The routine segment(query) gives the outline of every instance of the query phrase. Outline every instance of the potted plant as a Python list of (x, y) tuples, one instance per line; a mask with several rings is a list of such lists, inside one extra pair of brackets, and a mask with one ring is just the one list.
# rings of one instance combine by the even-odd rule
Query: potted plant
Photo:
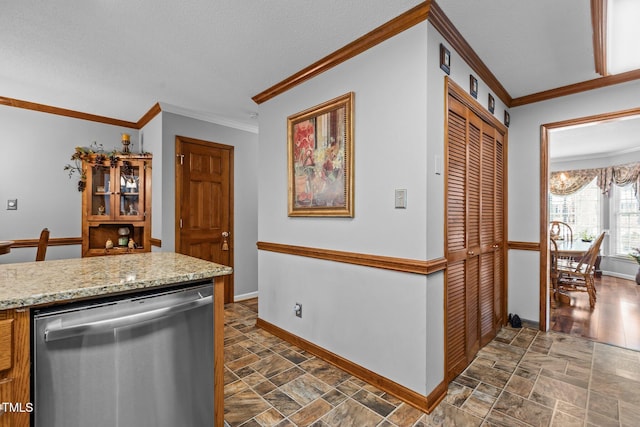
[(594, 235), (590, 234), (587, 230), (583, 230), (580, 234), (581, 240), (584, 242), (592, 242), (595, 237)]
[(76, 172), (79, 176), (79, 179), (77, 189), (81, 192), (85, 189), (87, 176), (86, 171), (83, 167), (83, 161), (87, 161), (88, 163), (92, 163), (94, 167), (100, 166), (108, 159), (112, 168), (116, 166), (119, 159), (115, 150), (109, 153), (105, 153), (102, 144), (99, 144), (94, 141), (89, 148), (85, 147), (75, 147), (75, 150), (71, 157), (72, 163), (65, 165), (64, 170), (68, 172), (70, 179)]

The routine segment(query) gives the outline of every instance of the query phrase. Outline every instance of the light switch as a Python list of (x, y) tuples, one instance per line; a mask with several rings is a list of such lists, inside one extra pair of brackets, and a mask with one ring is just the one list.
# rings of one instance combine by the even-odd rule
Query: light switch
[(406, 208), (407, 198), (407, 190), (405, 189), (396, 189), (395, 192), (395, 208), (402, 208), (402, 209)]
[(7, 202), (7, 210), (17, 210), (17, 199), (9, 199)]

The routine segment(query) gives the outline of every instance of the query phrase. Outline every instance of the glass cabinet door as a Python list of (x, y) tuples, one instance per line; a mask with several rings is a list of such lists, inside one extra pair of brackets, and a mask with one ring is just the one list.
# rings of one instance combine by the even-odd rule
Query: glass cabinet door
[(144, 192), (142, 175), (144, 172), (143, 163), (139, 161), (122, 161), (118, 169), (118, 173), (116, 179), (118, 187), (118, 196), (115, 216), (122, 218), (120, 219), (134, 220), (143, 219), (144, 215)]
[(89, 216), (99, 219), (111, 216), (113, 207), (111, 181), (111, 167), (102, 165), (100, 166), (93, 166), (89, 168), (90, 179), (89, 182), (90, 186), (87, 190), (91, 192), (90, 205), (87, 207)]

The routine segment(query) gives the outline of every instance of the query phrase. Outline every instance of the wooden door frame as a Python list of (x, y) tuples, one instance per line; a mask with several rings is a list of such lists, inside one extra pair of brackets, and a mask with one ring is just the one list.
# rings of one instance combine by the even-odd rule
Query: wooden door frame
[[(181, 245), (180, 228), (180, 202), (182, 195), (183, 174), (178, 166), (182, 155), (182, 146), (183, 142), (195, 144), (202, 146), (225, 150), (229, 151), (229, 230), (230, 234), (229, 245), (229, 266), (233, 268), (234, 264), (234, 248), (235, 244), (234, 223), (234, 147), (229, 145), (177, 135), (175, 138), (175, 208), (174, 220), (175, 240), (174, 246), (177, 252)], [(234, 302), (234, 274), (226, 276), (228, 286), (225, 290), (225, 303), (230, 302)]]
[(549, 162), (549, 155), (550, 131), (572, 126), (603, 123), (609, 121), (622, 119), (627, 117), (640, 115), (640, 108), (624, 110), (582, 117), (544, 124), (542, 124), (540, 128), (540, 232), (539, 236), (540, 240), (540, 269), (539, 273), (540, 277), (539, 284), (539, 322), (541, 331), (546, 331), (548, 326), (547, 318), (549, 311), (549, 291), (548, 293), (549, 268), (548, 264), (549, 238), (548, 230), (549, 214), (548, 210), (549, 178), (550, 169)]

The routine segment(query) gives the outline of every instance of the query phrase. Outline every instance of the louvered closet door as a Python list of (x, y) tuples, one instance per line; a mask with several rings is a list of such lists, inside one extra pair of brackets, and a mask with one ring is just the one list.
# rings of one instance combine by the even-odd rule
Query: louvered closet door
[(450, 95), (449, 101), (446, 160), (447, 164), (447, 208), (446, 255), (448, 263), (446, 274), (446, 315), (447, 327), (446, 358), (447, 380), (451, 380), (465, 368), (481, 347), (494, 338), (502, 317), (502, 301), (503, 193), (503, 157), (502, 136), (490, 125)]
[(495, 293), (494, 284), (495, 277), (496, 235), (496, 183), (495, 154), (496, 150), (495, 137), (496, 132), (494, 128), (486, 124), (483, 126), (482, 141), (481, 170), (481, 193), (482, 203), (480, 229), (481, 241), (479, 290), (480, 346), (487, 344), (495, 335), (494, 312)]
[(504, 161), (505, 157), (504, 146), (504, 136), (497, 131), (495, 137), (495, 208), (496, 212), (495, 216), (494, 245), (494, 317), (493, 322), (496, 333), (501, 328), (505, 314), (502, 309), (505, 305), (504, 296), (504, 247), (506, 238), (504, 234), (505, 219), (504, 208), (504, 190), (506, 186), (504, 172)]
[(467, 115), (466, 108), (450, 97), (449, 102), (448, 126), (447, 135), (448, 140), (447, 151), (447, 192), (446, 207), (447, 211), (446, 222), (447, 230), (446, 251), (445, 255), (448, 261), (446, 273), (446, 303), (447, 309), (446, 316), (446, 362), (447, 378), (453, 378), (467, 366), (467, 342), (466, 297), (467, 265), (466, 261), (467, 253), (467, 166)]

